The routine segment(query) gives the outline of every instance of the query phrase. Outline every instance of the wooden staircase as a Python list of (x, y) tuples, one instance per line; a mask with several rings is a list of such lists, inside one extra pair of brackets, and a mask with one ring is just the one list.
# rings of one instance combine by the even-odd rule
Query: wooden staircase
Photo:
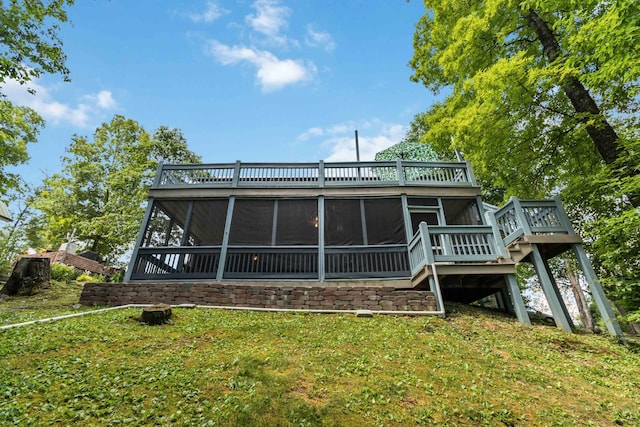
[(532, 251), (531, 244), (520, 239), (518, 239), (510, 244), (506, 247), (509, 259), (512, 263), (516, 264), (526, 259)]

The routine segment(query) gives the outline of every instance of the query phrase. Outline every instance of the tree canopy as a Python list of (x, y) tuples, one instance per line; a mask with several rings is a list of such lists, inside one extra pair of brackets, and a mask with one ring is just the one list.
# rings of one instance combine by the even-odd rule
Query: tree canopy
[(640, 273), (636, 260), (640, 259), (640, 213), (637, 207), (640, 193), (640, 123), (638, 118), (640, 87), (640, 57), (636, 47), (640, 39), (640, 4), (634, 1), (568, 0), (454, 0), (450, 1), (424, 0), (426, 12), (417, 25), (414, 41), (414, 55), (410, 63), (414, 71), (413, 79), (435, 92), (447, 91), (446, 99), (416, 117), (413, 128), (425, 130), (422, 139), (441, 152), (458, 148), (471, 161), (479, 178), (507, 190), (505, 196), (540, 197), (560, 193), (569, 205), (569, 210), (591, 242), (598, 266), (606, 268), (608, 282), (614, 291), (628, 289), (616, 295), (637, 308)]
[(2, 28), (0, 35), (0, 66), (0, 87), (8, 79), (12, 79), (22, 84), (40, 76), (42, 73), (61, 74), (65, 81), (69, 81), (69, 70), (66, 65), (66, 56), (62, 49), (62, 42), (58, 35), (60, 24), (68, 21), (66, 8), (74, 3), (74, 0), (11, 0), (0, 2), (0, 21)]
[(126, 251), (135, 239), (144, 213), (143, 205), (159, 161), (182, 162), (198, 162), (201, 158), (189, 150), (181, 130), (160, 127), (152, 136), (136, 121), (117, 115), (108, 123), (103, 124), (95, 130), (92, 140), (82, 136), (74, 136), (65, 156), (62, 159), (62, 172), (46, 178), (35, 205), (42, 213), (42, 228), (47, 241), (53, 246), (59, 245), (73, 230), (80, 241), (87, 242), (87, 248), (97, 252), (105, 259), (113, 260)]
[(44, 121), (33, 109), (15, 105), (3, 98), (2, 89), (7, 81), (12, 80), (24, 84), (44, 73), (61, 74), (65, 81), (69, 81), (69, 71), (66, 65), (66, 57), (62, 49), (62, 42), (58, 36), (59, 24), (67, 21), (66, 7), (71, 6), (75, 0), (12, 0), (0, 2), (0, 180), (0, 196), (17, 185), (17, 176), (6, 171), (5, 166), (15, 166), (27, 161), (29, 157), (26, 144), (36, 142), (38, 133), (44, 125)]
[[(609, 3), (598, 1), (536, 1), (516, 2), (507, 0), (442, 2), (426, 0), (427, 12), (418, 23), (414, 44), (415, 50), (411, 65), (415, 71), (413, 80), (421, 82), (434, 91), (450, 88), (451, 94), (422, 118), (427, 122), (429, 142), (449, 149), (452, 135), (455, 143), (473, 162), (480, 173), (491, 174), (496, 184), (508, 186), (516, 192), (530, 191), (539, 194), (554, 188), (569, 175), (582, 171), (590, 171), (603, 160), (612, 164), (622, 151), (629, 155), (624, 132), (614, 130), (611, 137), (595, 139), (590, 135), (612, 124), (618, 129), (637, 128), (638, 94), (640, 90), (640, 56), (631, 54), (633, 45), (640, 39), (639, 6), (633, 1)], [(505, 167), (491, 168), (486, 159), (503, 161)], [(576, 104), (582, 103), (593, 104), (588, 108)]]
[(0, 98), (0, 195), (5, 194), (9, 188), (13, 188), (17, 186), (18, 178), (15, 173), (11, 173), (6, 170), (6, 166), (13, 166), (21, 164), (28, 160), (27, 144), (32, 143), (37, 141), (37, 136), (40, 130), (44, 125), (43, 119), (33, 110), (26, 107), (16, 106), (7, 100)]

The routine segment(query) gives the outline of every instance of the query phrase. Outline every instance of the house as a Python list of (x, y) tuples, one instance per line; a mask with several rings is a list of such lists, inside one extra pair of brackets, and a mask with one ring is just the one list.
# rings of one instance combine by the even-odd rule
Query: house
[(611, 334), (618, 337), (622, 334), (583, 248), (581, 239), (575, 233), (559, 200), (521, 200), (514, 198), (498, 210), (483, 203), (469, 162), (424, 162), (399, 160), (393, 161), (338, 163), (242, 163), (182, 165), (160, 165), (149, 193), (149, 203), (125, 278), (126, 283), (216, 282), (223, 283), (266, 281), (324, 287), (336, 282), (361, 286), (364, 280), (403, 291), (427, 290), (434, 293), (438, 312), (444, 312), (443, 299), (470, 303), (494, 294), (504, 309), (515, 314), (522, 323), (530, 323), (515, 277), (516, 263), (531, 262), (534, 266), (557, 324), (567, 332), (571, 332), (571, 321), (547, 261), (564, 251), (573, 250), (591, 287), (591, 291)]

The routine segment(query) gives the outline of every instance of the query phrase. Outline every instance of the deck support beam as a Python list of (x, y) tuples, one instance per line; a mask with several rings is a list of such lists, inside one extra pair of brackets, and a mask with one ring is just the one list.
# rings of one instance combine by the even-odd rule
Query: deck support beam
[(508, 292), (513, 309), (518, 320), (522, 323), (526, 325), (531, 326), (531, 322), (528, 314), (515, 275), (512, 274), (504, 275), (505, 279), (507, 292)]
[[(518, 320), (525, 325), (531, 326), (531, 322), (524, 303), (516, 278), (515, 274), (505, 274), (504, 278), (506, 286), (506, 291), (509, 295), (512, 308)], [(485, 211), (484, 216), (485, 222), (492, 227), (494, 240), (499, 254), (503, 259), (508, 259), (509, 257), (501, 235), (500, 236), (499, 228), (494, 213), (490, 211)], [(483, 205), (479, 205), (478, 208), (481, 209)], [(480, 198), (477, 203), (481, 203)]]
[(594, 300), (600, 312), (609, 333), (612, 337), (616, 337), (624, 342), (625, 340), (623, 333), (610, 304), (605, 295), (602, 287), (594, 271), (590, 261), (586, 254), (582, 244), (576, 244), (572, 246), (577, 259), (586, 279)]
[[(233, 213), (235, 202), (235, 196), (230, 196), (228, 204), (227, 209), (225, 224), (221, 249), (216, 277), (216, 282), (221, 282), (223, 278), (225, 267), (226, 262), (226, 258), (229, 242), (229, 238)], [(239, 168), (238, 162), (235, 168)]]
[[(130, 280), (138, 257), (138, 253), (144, 239), (153, 208), (154, 201), (154, 197), (149, 197), (144, 215), (132, 253), (123, 281), (124, 283), (128, 283)], [(160, 161), (156, 174), (155, 181), (159, 181), (162, 164)]]
[(324, 196), (319, 196), (318, 199), (318, 265), (318, 278), (320, 282), (325, 282), (325, 236), (324, 232), (325, 226), (325, 201)]
[(568, 310), (565, 303), (552, 271), (547, 260), (543, 258), (543, 262), (545, 270), (553, 285), (553, 289), (560, 303), (561, 308), (565, 316), (568, 320), (571, 328), (575, 328), (575, 326)]
[(557, 326), (568, 333), (572, 333), (571, 323), (565, 314), (566, 308), (561, 299), (554, 280), (549, 274), (548, 267), (539, 250), (536, 243), (531, 245), (532, 253), (532, 258), (533, 264), (548, 303)]

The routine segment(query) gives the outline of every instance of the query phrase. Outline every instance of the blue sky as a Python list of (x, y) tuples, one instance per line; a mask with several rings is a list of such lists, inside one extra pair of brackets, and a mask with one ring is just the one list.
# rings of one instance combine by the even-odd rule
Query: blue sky
[(71, 72), (71, 83), (66, 83), (58, 76), (45, 76), (30, 85), (38, 91), (34, 97), (10, 81), (3, 89), (11, 101), (36, 109), (48, 122), (37, 143), (29, 146), (31, 161), (17, 169), (27, 180), (35, 183), (60, 169), (60, 159), (73, 134), (90, 136), (95, 128), (118, 113), (137, 121), (150, 132), (162, 125), (182, 129), (191, 149), (209, 163), (241, 161), (254, 162), (347, 161), (355, 159), (353, 130), (359, 129), (362, 160), (372, 159), (375, 153), (401, 140), (413, 115), (426, 109), (435, 99), (425, 87), (409, 81), (414, 26), (424, 12), (421, 1), (307, 0), (170, 1), (150, 0), (79, 1), (68, 11), (72, 22), (60, 31)]

